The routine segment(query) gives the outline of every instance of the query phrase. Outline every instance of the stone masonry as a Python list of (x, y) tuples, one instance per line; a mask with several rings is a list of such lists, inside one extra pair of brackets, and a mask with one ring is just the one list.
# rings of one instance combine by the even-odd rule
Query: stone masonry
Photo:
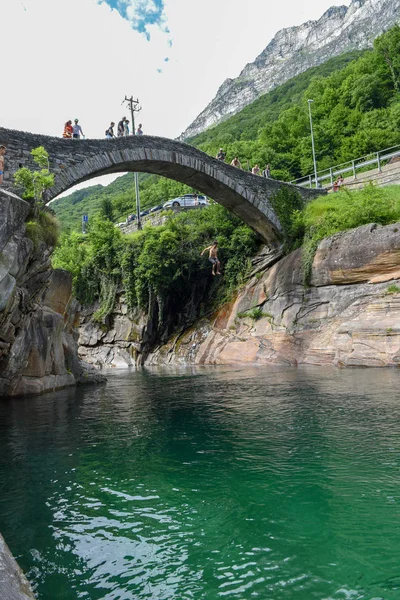
[(55, 184), (49, 195), (48, 201), (77, 184), (101, 175), (131, 171), (146, 172), (161, 175), (189, 185), (212, 198), (238, 216), (258, 233), (271, 246), (278, 246), (281, 236), (281, 224), (271, 205), (270, 200), (282, 187), (295, 188), (305, 199), (312, 199), (325, 191), (299, 188), (286, 183), (260, 177), (236, 168), (215, 159), (189, 145), (165, 138), (149, 136), (132, 136), (110, 140), (89, 139), (76, 141), (56, 138), (0, 128), (0, 144), (6, 145), (4, 187), (16, 192), (13, 188), (13, 173), (21, 166), (33, 166), (30, 151), (39, 146), (44, 146), (49, 153), (51, 170), (55, 175)]

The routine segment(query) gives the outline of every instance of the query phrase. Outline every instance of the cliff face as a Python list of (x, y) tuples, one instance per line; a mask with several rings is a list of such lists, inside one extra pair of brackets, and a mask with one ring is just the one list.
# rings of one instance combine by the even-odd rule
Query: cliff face
[(255, 258), (253, 276), (234, 301), (210, 317), (198, 319), (199, 307), (205, 298), (207, 281), (200, 281), (186, 305), (186, 312), (173, 319), (173, 306), (166, 302), (160, 320), (160, 307), (154, 299), (149, 315), (130, 316), (122, 293), (119, 297), (107, 327), (94, 323), (91, 318), (96, 306), (82, 313), (79, 344), (81, 358), (95, 366), (122, 367), (139, 365), (194, 364), (303, 364), (349, 366), (400, 366), (400, 223), (386, 227), (369, 225), (321, 241), (314, 259), (310, 286), (303, 285), (301, 248), (281, 260), (278, 253), (263, 251)]
[[(146, 364), (236, 364), (240, 363), (277, 364), (305, 364), (345, 366), (400, 366), (400, 223), (385, 227), (369, 225), (323, 240), (319, 246), (313, 263), (311, 285), (306, 288), (302, 282), (301, 249), (295, 252), (254, 276), (232, 304), (224, 307), (210, 319), (204, 319), (191, 328), (155, 349), (149, 356)], [(254, 307), (260, 310), (255, 315)]]
[(400, 0), (352, 0), (350, 6), (336, 6), (331, 8), (317, 21), (309, 21), (299, 26), (280, 30), (261, 54), (254, 61), (246, 66), (237, 78), (226, 80), (219, 89), (216, 96), (205, 109), (180, 136), (182, 140), (195, 135), (233, 115), (262, 95), (311, 67), (318, 65), (333, 57), (351, 50), (367, 48), (372, 45), (374, 39), (397, 22), (400, 18)]
[(25, 221), (30, 211), (30, 205), (11, 193), (0, 191), (0, 397), (24, 394), (36, 394), (85, 381), (97, 376), (90, 372), (78, 358), (78, 334), (76, 326), (79, 322), (79, 306), (72, 294), (72, 282), (70, 274), (64, 270), (52, 270), (50, 256), (51, 250), (43, 241), (35, 245), (25, 234)]

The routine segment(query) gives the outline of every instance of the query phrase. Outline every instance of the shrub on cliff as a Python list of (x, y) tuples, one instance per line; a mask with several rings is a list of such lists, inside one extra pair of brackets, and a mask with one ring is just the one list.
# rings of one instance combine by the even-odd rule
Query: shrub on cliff
[(34, 149), (30, 153), (34, 162), (40, 169), (34, 170), (24, 167), (18, 169), (14, 175), (14, 182), (17, 188), (21, 190), (22, 197), (26, 200), (31, 201), (33, 205), (42, 200), (45, 191), (54, 185), (54, 175), (50, 173), (49, 166), (49, 156), (43, 145)]
[(57, 219), (49, 210), (39, 210), (38, 214), (36, 219), (28, 221), (26, 224), (26, 235), (33, 241), (36, 248), (39, 246), (40, 242), (43, 242), (50, 247), (54, 248), (57, 244), (60, 231), (60, 227)]
[[(202, 301), (214, 303), (222, 302), (242, 281), (252, 255), (256, 252), (258, 245), (256, 234), (220, 205), (213, 205), (203, 209), (184, 212), (173, 216), (164, 225), (157, 227), (147, 226), (141, 231), (125, 236), (109, 221), (96, 216), (92, 221), (89, 233), (85, 237), (76, 233), (63, 236), (61, 244), (54, 255), (53, 264), (58, 267), (65, 268), (73, 273), (74, 288), (79, 300), (84, 304), (89, 304), (96, 300), (100, 300), (100, 308), (95, 318), (103, 322), (113, 310), (115, 297), (118, 290), (124, 291), (130, 310), (140, 309), (147, 311), (155, 299), (158, 303), (160, 320), (163, 316), (163, 308), (167, 301), (177, 315), (186, 311), (189, 305), (196, 306), (197, 311)], [(223, 278), (212, 278), (210, 265), (205, 256), (200, 257), (200, 251), (214, 239), (219, 241), (219, 251), (224, 270)]]

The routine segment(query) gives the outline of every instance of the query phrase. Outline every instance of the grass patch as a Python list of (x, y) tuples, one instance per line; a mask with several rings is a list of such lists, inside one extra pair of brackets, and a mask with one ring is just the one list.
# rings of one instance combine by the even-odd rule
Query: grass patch
[(38, 248), (41, 242), (42, 242), (51, 247), (55, 247), (58, 241), (60, 230), (59, 224), (57, 218), (52, 214), (45, 210), (39, 212), (37, 219), (26, 222), (26, 236), (33, 241), (35, 248)]
[(395, 294), (400, 293), (400, 288), (399, 286), (395, 284), (392, 284), (387, 288), (386, 293), (386, 294), (391, 295)]
[(250, 318), (255, 321), (256, 321), (264, 317), (269, 317), (267, 318), (273, 319), (273, 316), (269, 313), (265, 313), (262, 309), (261, 307), (256, 307), (249, 309), (246, 311), (240, 312), (237, 314), (237, 318), (242, 319), (246, 318)]

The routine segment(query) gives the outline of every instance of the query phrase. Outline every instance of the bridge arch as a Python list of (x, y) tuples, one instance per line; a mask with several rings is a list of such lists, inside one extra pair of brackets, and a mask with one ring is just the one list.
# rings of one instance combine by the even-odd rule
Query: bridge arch
[(256, 176), (221, 162), (187, 144), (164, 138), (151, 136), (132, 136), (110, 140), (68, 140), (0, 128), (0, 143), (7, 146), (5, 174), (5, 186), (12, 190), (12, 174), (21, 166), (31, 166), (32, 162), (30, 151), (37, 146), (44, 146), (49, 153), (51, 170), (55, 175), (55, 184), (50, 192), (49, 201), (77, 184), (98, 176), (132, 171), (143, 172), (160, 175), (186, 184), (209, 196), (239, 217), (257, 232), (271, 247), (280, 244), (282, 232), (279, 220), (271, 205), (271, 198), (283, 187), (295, 189), (304, 197), (311, 199), (322, 192), (301, 188), (285, 183)]

